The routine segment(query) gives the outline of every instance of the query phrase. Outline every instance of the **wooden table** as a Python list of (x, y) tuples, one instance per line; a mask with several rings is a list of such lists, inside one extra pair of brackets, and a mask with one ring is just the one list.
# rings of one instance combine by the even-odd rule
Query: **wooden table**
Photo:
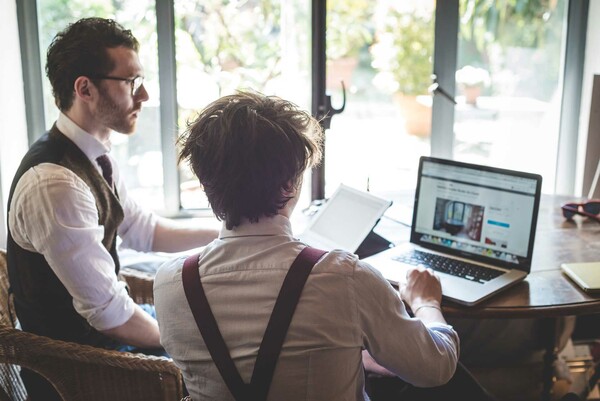
[[(575, 200), (571, 197), (542, 195), (534, 248), (532, 271), (524, 281), (492, 297), (479, 305), (467, 307), (445, 302), (443, 308), (445, 316), (476, 318), (544, 318), (548, 334), (544, 345), (546, 350), (544, 370), (542, 400), (549, 400), (553, 376), (552, 365), (556, 357), (556, 318), (566, 316), (600, 313), (600, 296), (592, 296), (584, 292), (561, 272), (560, 265), (564, 262), (577, 262), (600, 261), (600, 224), (590, 219), (576, 216), (574, 221), (567, 221), (563, 218), (560, 204)], [(394, 228), (384, 217), (375, 231), (395, 243), (407, 241), (409, 236), (409, 229), (396, 223)], [(410, 204), (411, 194), (395, 195), (395, 203)]]
[(515, 318), (535, 318), (600, 313), (600, 297), (587, 294), (563, 274), (560, 269), (561, 262), (574, 262), (600, 261), (600, 224), (592, 220), (576, 217), (575, 221), (566, 221), (562, 216), (560, 204), (574, 199), (565, 197), (544, 195), (541, 202), (533, 256), (532, 271), (524, 281), (477, 306), (467, 308), (454, 305), (444, 305), (445, 312), (452, 316), (498, 318), (506, 317)]

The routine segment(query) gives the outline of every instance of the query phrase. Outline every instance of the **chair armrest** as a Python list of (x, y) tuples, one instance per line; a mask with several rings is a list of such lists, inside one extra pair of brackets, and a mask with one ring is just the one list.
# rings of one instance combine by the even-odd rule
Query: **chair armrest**
[(56, 340), (6, 327), (0, 327), (0, 362), (18, 365), (31, 369), (45, 377), (57, 390), (65, 400), (80, 401), (112, 401), (116, 400), (125, 401), (141, 400), (152, 401), (178, 400), (183, 397), (183, 384), (181, 372), (171, 360), (167, 358), (107, 350), (84, 345)]
[(154, 275), (152, 274), (129, 268), (125, 267), (120, 269), (120, 276), (125, 279), (129, 289), (129, 293), (133, 300), (138, 304), (154, 304), (153, 291)]

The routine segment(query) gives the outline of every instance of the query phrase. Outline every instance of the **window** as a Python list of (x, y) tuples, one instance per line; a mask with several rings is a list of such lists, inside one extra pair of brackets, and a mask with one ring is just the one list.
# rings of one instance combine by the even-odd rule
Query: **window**
[[(145, 73), (144, 85), (149, 94), (150, 98), (145, 104), (139, 119), (136, 136), (114, 135), (110, 138), (113, 145), (111, 153), (118, 161), (121, 173), (127, 183), (131, 196), (139, 200), (144, 200), (145, 207), (157, 210), (164, 210), (162, 152), (160, 126), (160, 98), (157, 49), (155, 4), (153, 0), (126, 0), (117, 2), (101, 0), (77, 1), (69, 1), (68, 7), (66, 2), (61, 0), (38, 0), (38, 16), (39, 38), (42, 64), (45, 65), (45, 54), (54, 36), (69, 24), (85, 16), (95, 16), (114, 19), (133, 32), (140, 43), (140, 57)], [(46, 128), (57, 118), (58, 110), (54, 105), (54, 101), (48, 80), (44, 79), (43, 93)], [(36, 133), (40, 137), (42, 132)]]
[[(175, 0), (175, 7), (178, 125), (182, 131), (190, 119), (207, 104), (221, 96), (234, 93), (236, 89), (250, 88), (265, 94), (276, 95), (294, 102), (304, 109), (310, 109), (310, 49), (309, 45), (310, 27), (308, 3), (300, 1), (268, 0), (255, 0), (244, 2), (233, 2), (222, 0), (199, 1), (189, 0)], [(180, 166), (179, 171), (182, 209), (209, 208), (208, 204), (197, 180), (187, 166)]]
[(461, 23), (458, 37), (457, 104), (455, 108), (454, 131), (454, 157), (462, 160), (539, 173), (544, 177), (544, 192), (553, 192), (554, 186), (559, 134), (563, 59), (565, 52), (567, 1), (543, 2), (533, 1), (506, 5), (500, 9), (497, 2), (480, 2), (469, 0), (460, 0)]
[[(341, 98), (340, 81), (345, 80), (348, 96), (346, 111), (334, 118), (327, 136), (325, 175), (326, 195), (331, 194), (340, 182), (387, 197), (397, 190), (414, 188), (419, 155), (431, 155), (464, 161), (538, 173), (544, 177), (544, 192), (554, 193), (558, 150), (566, 61), (568, 1), (545, 2), (527, 1), (499, 3), (481, 0), (435, 1), (390, 1), (329, 0), (327, 35), (328, 88), (337, 100)], [(446, 82), (438, 81), (439, 89), (432, 97), (433, 72)], [(436, 117), (441, 124), (432, 124)]]
[(327, 33), (327, 88), (337, 99), (341, 98), (340, 82), (344, 81), (347, 91), (347, 105), (343, 113), (333, 118), (326, 140), (326, 195), (330, 194), (342, 183), (387, 197), (400, 189), (414, 189), (419, 156), (430, 154), (432, 112), (431, 98), (428, 92), (433, 66), (435, 3), (431, 1), (406, 1), (398, 2), (359, 0), (352, 1), (334, 0), (329, 2)]
[[(326, 134), (325, 175), (312, 183), (312, 194), (330, 195), (341, 182), (390, 198), (398, 190), (414, 188), (418, 156), (428, 154), (541, 173), (544, 177), (544, 192), (553, 192), (559, 181), (553, 174), (562, 161), (574, 159), (577, 149), (578, 106), (567, 100), (580, 98), (585, 27), (575, 30), (587, 16), (587, 2), (522, 0), (515, 6), (482, 0), (402, 0), (330, 0), (326, 2), (302, 0), (251, 0), (240, 2), (221, 0), (134, 0), (108, 1), (24, 0), (18, 3), (22, 42), (37, 55), (23, 51), (30, 141), (41, 135), (57, 116), (47, 83), (43, 83), (43, 107), (37, 81), (42, 76), (45, 52), (52, 37), (69, 22), (88, 15), (111, 17), (132, 30), (141, 43), (140, 55), (147, 74), (145, 81), (150, 97), (140, 117), (138, 133), (130, 137), (114, 135), (114, 152), (133, 196), (151, 208), (173, 215), (186, 210), (196, 210), (208, 207), (196, 180), (185, 166), (177, 166), (175, 139), (195, 112), (211, 101), (237, 89), (250, 88), (287, 98), (306, 109), (321, 110), (315, 99), (327, 98), (318, 91), (327, 91), (335, 108), (342, 104), (342, 80), (345, 86), (347, 103), (344, 113), (334, 116)], [(311, 194), (306, 176), (302, 203), (307, 204)], [(326, 7), (326, 18), (317, 18), (313, 7)], [(470, 94), (474, 81), (481, 85), (479, 94)], [(440, 89), (431, 93), (433, 72)], [(565, 177), (574, 183), (575, 165)], [(317, 67), (319, 54), (324, 58), (324, 68)], [(527, 156), (535, 149), (536, 158)], [(322, 88), (314, 82), (323, 79)]]

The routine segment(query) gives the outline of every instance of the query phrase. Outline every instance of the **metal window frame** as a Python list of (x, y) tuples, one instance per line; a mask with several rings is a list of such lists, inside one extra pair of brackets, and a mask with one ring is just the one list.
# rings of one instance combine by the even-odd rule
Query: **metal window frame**
[[(459, 0), (445, 0), (436, 2), (435, 16), (433, 70), (439, 85), (449, 94), (455, 94), (455, 73), (457, 64), (458, 52), (459, 4)], [(431, 156), (453, 159), (454, 141), (454, 104), (442, 96), (433, 96), (431, 138)]]
[[(312, 82), (312, 102), (311, 107), (312, 115), (317, 118), (322, 115), (326, 109), (326, 24), (327, 0), (312, 0), (311, 14), (312, 62), (312, 68), (311, 72)], [(326, 160), (325, 147), (325, 137), (324, 135), (322, 146), (322, 160), (319, 166), (314, 167), (311, 176), (311, 200), (322, 199), (325, 197), (325, 164)]]
[(558, 148), (556, 164), (556, 171), (554, 193), (575, 195), (582, 188), (576, 188), (577, 161), (579, 134), (579, 122), (581, 110), (587, 29), (589, 9), (589, 0), (569, 0), (568, 4), (567, 21), (563, 74), (563, 87), (561, 101)]
[(40, 51), (37, 10), (37, 4), (36, 0), (23, 0), (17, 2), (17, 15), (20, 43), (25, 103), (28, 140), (30, 145), (41, 136), (46, 131), (43, 95), (42, 64)]
[(175, 145), (178, 134), (178, 111), (177, 96), (175, 23), (174, 0), (156, 0), (157, 35), (158, 47), (159, 78), (160, 98), (160, 119), (163, 171), (164, 204), (166, 213), (176, 215), (182, 211), (180, 191), (180, 180)]

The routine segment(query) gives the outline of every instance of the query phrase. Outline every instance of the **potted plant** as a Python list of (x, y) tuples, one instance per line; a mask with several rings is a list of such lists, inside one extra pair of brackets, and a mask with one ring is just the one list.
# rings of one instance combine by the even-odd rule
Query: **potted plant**
[(374, 80), (375, 85), (394, 94), (394, 99), (400, 106), (400, 111), (405, 120), (407, 132), (414, 135), (423, 136), (429, 136), (431, 128), (431, 108), (427, 102), (419, 102), (418, 98), (428, 94), (428, 88), (431, 83), (433, 48), (434, 42), (434, 24), (432, 11), (427, 9), (420, 9), (408, 12), (390, 6), (382, 20), (376, 32), (376, 42), (371, 48), (373, 68), (378, 71)]
[(365, 49), (373, 42), (373, 35), (372, 20), (375, 2), (371, 0), (327, 0), (327, 27), (326, 36), (327, 68), (327, 88), (340, 88), (340, 82), (344, 81), (346, 87), (350, 87), (352, 74), (357, 66), (361, 50)]
[(490, 82), (490, 75), (488, 71), (482, 68), (478, 68), (470, 65), (467, 65), (458, 70), (457, 70), (455, 78), (458, 85), (465, 97), (465, 101), (467, 104), (476, 105), (477, 99), (480, 95), (483, 88), (489, 86)]

